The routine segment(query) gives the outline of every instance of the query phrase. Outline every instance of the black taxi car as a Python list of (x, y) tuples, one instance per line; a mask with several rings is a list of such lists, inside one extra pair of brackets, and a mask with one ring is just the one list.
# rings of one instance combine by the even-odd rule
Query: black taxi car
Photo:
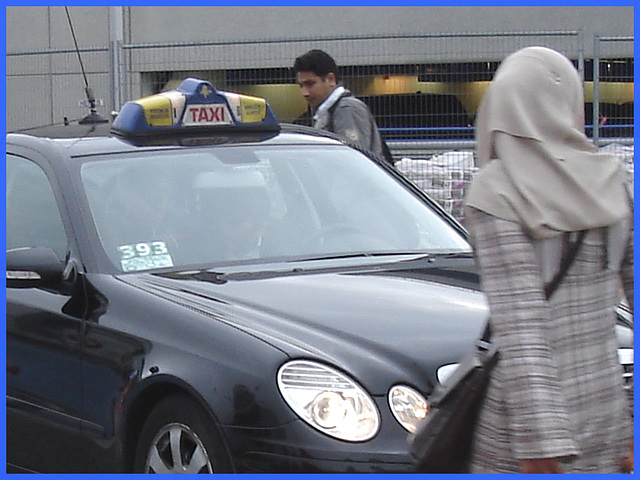
[[(463, 227), (385, 162), (318, 131), (279, 124), (265, 100), (218, 91), (206, 81), (187, 79), (178, 89), (127, 103), (111, 126), (70, 126), (65, 138), (7, 134), (6, 186), (7, 296), (7, 462), (9, 471), (50, 472), (248, 473), (253, 472), (412, 472), (407, 436), (428, 413), (427, 395), (452, 369), (480, 333), (488, 315)], [(626, 362), (632, 361), (632, 323), (620, 326)]]

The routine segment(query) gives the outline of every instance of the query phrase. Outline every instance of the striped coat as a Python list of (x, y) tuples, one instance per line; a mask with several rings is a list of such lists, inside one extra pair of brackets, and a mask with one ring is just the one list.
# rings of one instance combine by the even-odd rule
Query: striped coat
[(622, 372), (618, 361), (614, 311), (620, 296), (620, 272), (628, 301), (633, 309), (633, 233), (630, 238), (620, 271), (605, 268), (606, 250), (606, 229), (588, 231), (573, 264), (550, 301), (545, 300), (541, 276), (533, 244), (516, 223), (503, 220), (470, 208), (466, 219), (473, 241), (481, 276), (482, 287), (487, 296), (491, 313), (492, 332), (501, 356), (492, 376), (476, 433), (472, 463), (472, 473), (520, 472), (520, 459), (562, 457), (565, 472), (615, 473), (620, 471), (620, 462), (627, 454), (632, 431), (632, 414), (623, 386)]

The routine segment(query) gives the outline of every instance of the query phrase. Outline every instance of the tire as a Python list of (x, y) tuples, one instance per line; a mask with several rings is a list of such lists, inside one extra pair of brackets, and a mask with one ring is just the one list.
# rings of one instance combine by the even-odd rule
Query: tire
[(151, 412), (143, 426), (135, 452), (134, 472), (139, 473), (228, 473), (232, 471), (226, 447), (211, 416), (194, 400), (186, 394), (174, 394), (160, 402)]

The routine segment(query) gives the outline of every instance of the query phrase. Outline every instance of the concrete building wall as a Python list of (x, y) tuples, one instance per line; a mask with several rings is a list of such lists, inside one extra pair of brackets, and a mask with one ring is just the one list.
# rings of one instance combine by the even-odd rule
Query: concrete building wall
[[(287, 6), (267, 7), (189, 6), (185, 7), (159, 6), (123, 7), (125, 19), (125, 41), (131, 43), (149, 43), (224, 40), (255, 40), (290, 37), (321, 37), (350, 35), (413, 34), (455, 32), (497, 32), (583, 30), (586, 39), (596, 34), (603, 36), (630, 36), (634, 34), (633, 7), (596, 7), (592, 6), (544, 7), (407, 6), (397, 7), (291, 7)], [(64, 7), (7, 7), (7, 51), (69, 47), (73, 45)], [(74, 6), (69, 8), (78, 40), (84, 47), (106, 45), (109, 39), (109, 6)], [(592, 45), (586, 44), (587, 57)]]
[(413, 34), (452, 32), (499, 32), (573, 30), (583, 30), (587, 39), (595, 34), (617, 36), (633, 35), (633, 7), (486, 7), (464, 6), (443, 7), (439, 6), (365, 7), (132, 7), (130, 8), (130, 41), (134, 43), (228, 39), (250, 40), (287, 37), (318, 37), (352, 35)]

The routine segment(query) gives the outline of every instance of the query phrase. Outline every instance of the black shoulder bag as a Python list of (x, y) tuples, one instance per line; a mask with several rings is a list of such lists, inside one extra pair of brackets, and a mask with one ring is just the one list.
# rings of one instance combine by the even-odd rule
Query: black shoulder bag
[[(471, 450), (478, 414), (482, 404), (492, 369), (497, 362), (499, 354), (496, 345), (491, 342), (490, 326), (488, 321), (483, 334), (476, 342), (473, 351), (462, 360), (457, 368), (445, 382), (438, 385), (428, 399), (429, 408), (427, 416), (421, 423), (415, 433), (409, 436), (410, 452), (415, 461), (416, 473), (469, 473)], [(582, 230), (575, 241), (571, 243), (566, 233), (560, 269), (555, 277), (545, 285), (546, 299), (550, 298), (568, 270), (575, 257), (586, 232)]]

